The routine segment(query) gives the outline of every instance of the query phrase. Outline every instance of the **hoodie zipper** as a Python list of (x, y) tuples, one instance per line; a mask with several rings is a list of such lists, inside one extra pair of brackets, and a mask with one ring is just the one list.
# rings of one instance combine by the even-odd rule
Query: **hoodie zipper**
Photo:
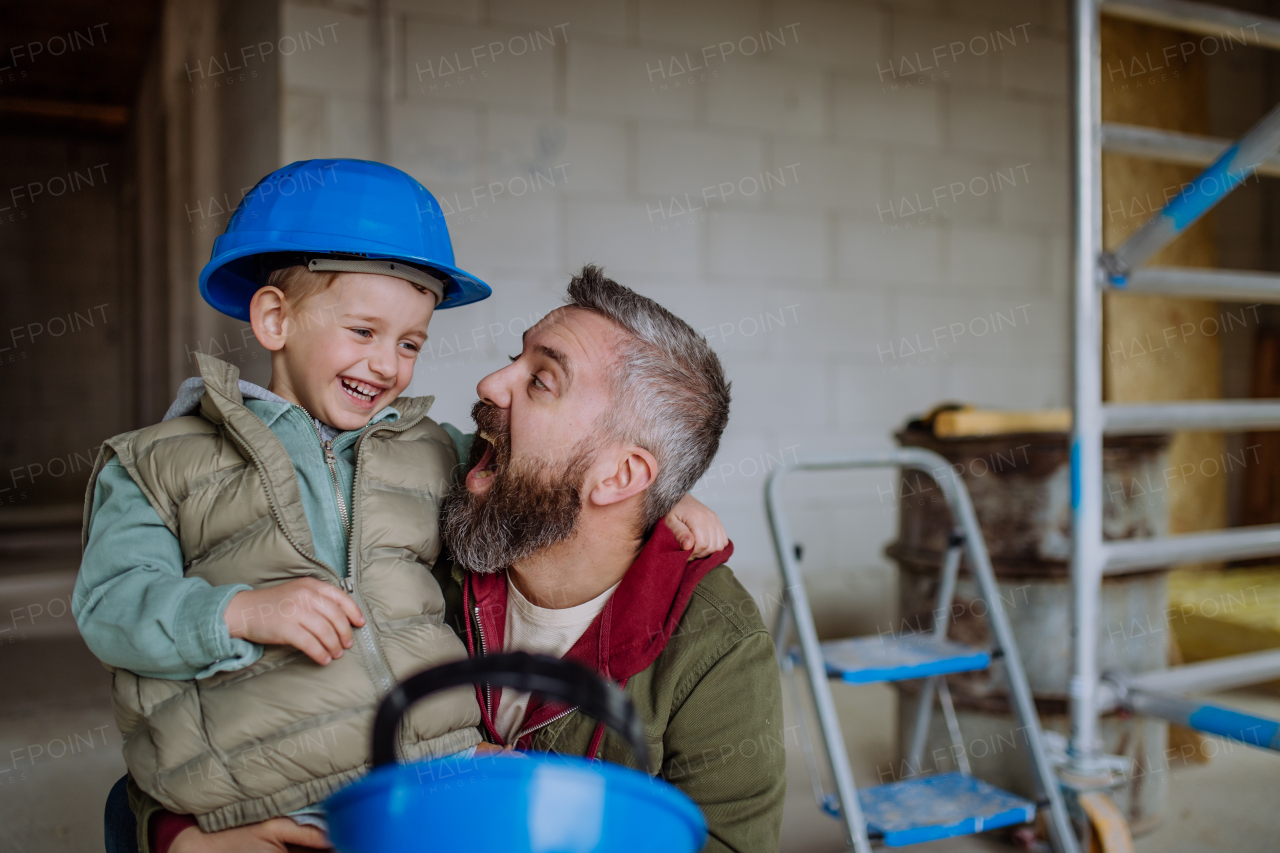
[(324, 458), (330, 477), (337, 505), (339, 515), (348, 540), (348, 549), (350, 545), (350, 540), (352, 525), (346, 504), (341, 491), (339, 478), (336, 469), (336, 456), (331, 440), (322, 438), (315, 420), (304, 407), (298, 406), (305, 416), (323, 450)]
[[(544, 727), (578, 710), (578, 706), (574, 706), (532, 728), (519, 732), (515, 737), (510, 745), (514, 747), (523, 737)], [(480, 615), (480, 608), (477, 604), (473, 609), (474, 621), (477, 631), (480, 655), (484, 656), (487, 652), (483, 626)], [(486, 682), (483, 686), (486, 716), (493, 720), (491, 689), (490, 685)]]
[(339, 485), (339, 481), (336, 469), (336, 455), (333, 449), (332, 440), (327, 439), (322, 442), (326, 463), (330, 473), (332, 483), (334, 487), (338, 510), (344, 529), (349, 541), (351, 535), (352, 527), (351, 520)]
[[(480, 609), (478, 605), (474, 607), (474, 617), (477, 630), (480, 654), (482, 657), (487, 654), (485, 637), (480, 615)], [(490, 685), (487, 681), (483, 686), (485, 701), (485, 708), (486, 714), (491, 720), (493, 715), (492, 712), (491, 689)]]
[(516, 744), (523, 738), (561, 719), (578, 710), (578, 706), (572, 706), (566, 710), (537, 725), (519, 732), (515, 739)]

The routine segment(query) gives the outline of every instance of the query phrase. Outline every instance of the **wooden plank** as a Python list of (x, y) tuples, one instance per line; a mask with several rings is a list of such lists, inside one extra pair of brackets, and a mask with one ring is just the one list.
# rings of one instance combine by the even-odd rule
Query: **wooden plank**
[(1229, 49), (1236, 43), (1280, 50), (1280, 21), (1207, 3), (1191, 2), (1184, 0), (1106, 0), (1101, 7), (1102, 14), (1150, 25), (1204, 35), (1217, 39)]
[(940, 411), (934, 416), (934, 434), (941, 438), (950, 438), (1036, 432), (1069, 432), (1071, 425), (1071, 410), (1065, 408), (1059, 409), (1016, 411), (965, 409)]

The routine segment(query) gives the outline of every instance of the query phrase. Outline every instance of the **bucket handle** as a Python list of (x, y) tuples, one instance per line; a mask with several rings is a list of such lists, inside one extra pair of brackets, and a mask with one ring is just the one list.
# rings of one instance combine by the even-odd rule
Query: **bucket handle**
[(545, 655), (512, 652), (465, 659), (423, 671), (397, 684), (379, 704), (373, 725), (372, 764), (374, 768), (396, 763), (396, 742), (399, 722), (412, 704), (433, 693), (467, 684), (487, 684), (535, 694), (574, 706), (624, 736), (634, 751), (639, 767), (647, 767), (647, 749), (640, 717), (634, 705), (619, 687), (579, 664)]

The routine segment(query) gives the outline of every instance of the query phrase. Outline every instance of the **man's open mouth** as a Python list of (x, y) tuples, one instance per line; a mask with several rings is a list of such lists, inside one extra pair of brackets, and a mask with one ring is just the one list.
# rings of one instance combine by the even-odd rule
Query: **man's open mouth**
[(468, 472), (467, 479), (477, 483), (490, 480), (500, 467), (497, 458), (497, 452), (491, 436), (482, 430), (475, 434), (475, 441), (484, 442), (484, 448), (482, 456), (475, 466)]
[(348, 396), (357, 402), (365, 405), (370, 404), (379, 397), (385, 388), (362, 381), (346, 377), (339, 377), (341, 386)]

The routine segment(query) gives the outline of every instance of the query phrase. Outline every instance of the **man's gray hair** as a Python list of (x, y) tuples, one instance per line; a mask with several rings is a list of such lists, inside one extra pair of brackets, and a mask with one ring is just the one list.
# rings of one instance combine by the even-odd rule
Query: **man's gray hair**
[(611, 373), (617, 405), (605, 416), (605, 432), (612, 437), (644, 448), (654, 455), (659, 467), (654, 481), (647, 490), (643, 506), (643, 529), (646, 536), (704, 474), (717, 452), (722, 433), (729, 419), (730, 387), (720, 361), (703, 336), (659, 304), (604, 276), (600, 268), (588, 264), (569, 284), (566, 305), (595, 313), (614, 322), (624, 330)]

